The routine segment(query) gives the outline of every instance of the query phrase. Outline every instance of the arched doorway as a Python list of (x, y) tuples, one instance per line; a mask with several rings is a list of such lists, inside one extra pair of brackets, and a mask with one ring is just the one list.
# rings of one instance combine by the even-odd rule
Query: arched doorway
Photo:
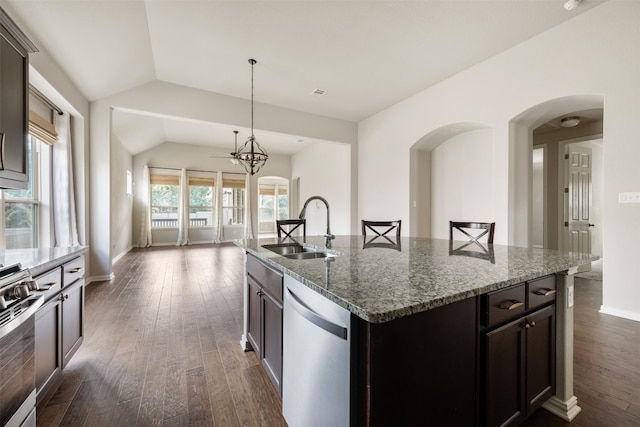
[[(528, 206), (526, 210), (520, 209), (519, 213), (509, 212), (515, 228), (525, 235), (528, 246), (538, 245), (548, 249), (569, 250), (567, 243), (572, 215), (568, 206), (584, 195), (583, 204), (580, 209), (581, 213), (586, 204), (591, 204), (591, 212), (598, 218), (601, 212), (603, 122), (603, 97), (596, 95), (581, 95), (553, 99), (537, 105), (514, 118), (511, 123), (512, 135), (517, 153), (518, 174), (515, 203), (520, 206)], [(589, 176), (591, 188), (581, 189), (571, 177), (569, 162), (576, 156), (570, 155), (570, 147), (579, 143), (584, 145), (591, 141), (593, 155), (587, 163), (594, 167)], [(591, 247), (601, 249), (602, 224), (600, 220), (598, 226), (594, 227), (596, 245)], [(578, 123), (572, 126), (563, 126), (562, 119), (576, 116)], [(544, 149), (543, 163), (536, 162), (533, 153)], [(545, 206), (540, 210), (540, 202)], [(594, 254), (603, 255), (590, 250)]]

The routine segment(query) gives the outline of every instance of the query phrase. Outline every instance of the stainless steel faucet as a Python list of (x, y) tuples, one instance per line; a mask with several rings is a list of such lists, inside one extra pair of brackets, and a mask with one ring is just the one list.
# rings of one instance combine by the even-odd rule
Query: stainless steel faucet
[(327, 218), (326, 224), (327, 223), (325, 238), (325, 248), (331, 248), (331, 242), (335, 237), (330, 231), (330, 210), (328, 202), (323, 197), (317, 196), (313, 196), (306, 200), (302, 209), (299, 216), (300, 219), (305, 219), (305, 217), (307, 206), (312, 200), (318, 200), (324, 203), (326, 207), (327, 213), (326, 220)]

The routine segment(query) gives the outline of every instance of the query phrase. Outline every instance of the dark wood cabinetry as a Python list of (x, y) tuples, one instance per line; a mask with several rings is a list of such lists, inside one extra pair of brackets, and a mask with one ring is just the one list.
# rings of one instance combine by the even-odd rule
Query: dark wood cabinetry
[(483, 425), (490, 426), (517, 425), (555, 393), (555, 276), (546, 277), (482, 296), (484, 317), (481, 337), (482, 353), (481, 365), (484, 366), (481, 385), (481, 414)]
[(283, 275), (279, 272), (263, 263), (248, 253), (246, 269), (249, 293), (248, 298), (248, 324), (247, 337), (253, 349), (260, 359), (269, 377), (280, 395), (282, 391), (282, 343), (283, 309)]
[(84, 278), (83, 274), (84, 258), (82, 256), (35, 277), (41, 289), (46, 302), (37, 312), (35, 318), (36, 377), (37, 405), (46, 400), (48, 395), (53, 392), (56, 386), (62, 369), (64, 369), (83, 341)]
[(12, 188), (25, 189), (27, 185), (27, 154), (26, 150), (28, 134), (28, 69), (29, 65), (28, 54), (37, 50), (4, 12), (0, 8), (0, 188)]

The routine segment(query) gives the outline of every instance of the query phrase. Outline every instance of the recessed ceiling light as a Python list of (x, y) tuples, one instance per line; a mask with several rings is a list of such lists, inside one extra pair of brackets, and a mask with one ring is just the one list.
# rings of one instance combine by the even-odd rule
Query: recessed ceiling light
[(319, 96), (323, 96), (326, 92), (327, 91), (317, 88), (311, 92), (312, 95)]
[(571, 117), (566, 117), (562, 118), (560, 123), (562, 127), (572, 127), (577, 126), (580, 122), (580, 117), (576, 116), (569, 116)]

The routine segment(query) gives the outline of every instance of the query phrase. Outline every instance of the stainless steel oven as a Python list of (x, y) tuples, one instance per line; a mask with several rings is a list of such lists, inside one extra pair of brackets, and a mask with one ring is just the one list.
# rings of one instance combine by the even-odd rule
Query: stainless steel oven
[(28, 270), (23, 270), (18, 264), (0, 270), (0, 427), (30, 427), (36, 425), (35, 405), (36, 401), (35, 378), (35, 313), (42, 304), (43, 297), (32, 292), (38, 288), (36, 282), (32, 280)]

